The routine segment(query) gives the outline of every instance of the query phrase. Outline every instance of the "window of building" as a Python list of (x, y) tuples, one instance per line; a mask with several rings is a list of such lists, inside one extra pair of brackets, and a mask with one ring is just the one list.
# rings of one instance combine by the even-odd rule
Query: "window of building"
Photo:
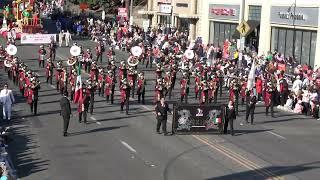
[(215, 24), (210, 26), (211, 29), (213, 26), (214, 30), (213, 36), (212, 38), (210, 34), (210, 43), (212, 43), (216, 46), (218, 46), (222, 47), (226, 39), (231, 40), (232, 38), (232, 36), (236, 28), (237, 24), (227, 23), (213, 22), (209, 22)]
[(248, 20), (253, 20), (260, 21), (261, 19), (261, 6), (251, 6), (250, 4), (249, 9), (249, 13)]
[(307, 64), (312, 66), (314, 65), (315, 57), (315, 53), (317, 33), (314, 31), (298, 30), (282, 28), (272, 27), (271, 49), (272, 51), (276, 49), (279, 52), (285, 55), (285, 57), (291, 56), (295, 57), (297, 62), (301, 64)]
[(182, 7), (187, 8), (188, 6), (188, 4), (186, 3), (176, 3), (176, 7)]

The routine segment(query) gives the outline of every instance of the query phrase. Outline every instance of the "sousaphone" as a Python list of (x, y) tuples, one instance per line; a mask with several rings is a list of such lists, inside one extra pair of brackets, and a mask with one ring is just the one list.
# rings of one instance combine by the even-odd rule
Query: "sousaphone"
[(75, 45), (71, 47), (70, 50), (70, 54), (73, 56), (79, 56), (81, 53), (81, 48), (78, 46)]
[(127, 62), (129, 66), (134, 67), (138, 65), (139, 61), (137, 58), (129, 58)]
[(69, 66), (73, 66), (77, 61), (76, 58), (71, 57), (71, 59), (70, 57), (67, 61), (67, 65)]
[(11, 68), (12, 66), (12, 61), (11, 61), (7, 59), (5, 59), (4, 62), (4, 66), (8, 68)]
[(10, 55), (12, 56), (16, 54), (17, 52), (17, 47), (14, 45), (11, 44), (6, 47), (6, 52)]
[(139, 57), (142, 53), (142, 51), (141, 47), (137, 46), (135, 46), (131, 48), (131, 52), (134, 56)]
[(194, 52), (193, 51), (188, 49), (188, 50), (185, 51), (184, 55), (185, 55), (187, 59), (193, 59), (194, 57)]

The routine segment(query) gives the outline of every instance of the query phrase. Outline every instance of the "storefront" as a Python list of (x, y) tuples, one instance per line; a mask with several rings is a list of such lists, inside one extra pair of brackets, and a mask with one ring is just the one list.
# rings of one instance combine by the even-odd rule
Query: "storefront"
[(172, 8), (171, 4), (169, 4), (159, 3), (159, 10), (157, 16), (157, 23), (159, 24), (170, 25), (174, 22), (171, 21), (173, 20), (171, 14), (172, 16)]
[(270, 19), (271, 27), (271, 44), (270, 51), (276, 50), (281, 53), (286, 57), (290, 56), (295, 57), (296, 61), (302, 64), (308, 64), (314, 67), (315, 61), (316, 48), (317, 40), (318, 18), (319, 14), (319, 7), (304, 7), (272, 6), (271, 9)]
[(209, 33), (210, 31), (209, 38), (209, 43), (212, 43), (217, 46), (222, 46), (224, 41), (227, 39), (233, 39), (233, 35), (239, 22), (240, 12), (240, 5), (226, 5), (210, 4), (209, 7)]

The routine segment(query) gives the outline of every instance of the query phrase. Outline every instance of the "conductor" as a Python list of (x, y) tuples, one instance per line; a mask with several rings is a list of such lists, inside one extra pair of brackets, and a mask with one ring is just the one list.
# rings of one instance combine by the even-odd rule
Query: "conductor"
[(67, 132), (69, 124), (70, 119), (71, 111), (70, 101), (67, 96), (67, 92), (64, 92), (63, 96), (60, 100), (61, 114), (61, 115), (63, 118), (63, 136), (67, 136), (68, 134)]
[(236, 118), (236, 115), (234, 106), (232, 101), (229, 101), (229, 103), (227, 107), (226, 108), (226, 113), (224, 127), (224, 134), (227, 134), (228, 126), (229, 122), (230, 124), (230, 132), (233, 137), (234, 133), (233, 122)]
[(160, 133), (160, 126), (162, 126), (162, 131), (166, 137), (167, 134), (168, 135), (166, 128), (167, 120), (168, 111), (170, 112), (169, 106), (168, 105), (165, 101), (164, 97), (163, 96), (160, 100), (160, 102), (158, 102), (155, 109), (156, 113), (157, 123), (156, 130), (159, 135)]

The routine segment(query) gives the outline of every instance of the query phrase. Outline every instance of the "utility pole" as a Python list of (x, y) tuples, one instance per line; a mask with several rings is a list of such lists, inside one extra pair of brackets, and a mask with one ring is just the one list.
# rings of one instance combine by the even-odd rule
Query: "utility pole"
[(133, 25), (133, 0), (130, 0), (130, 16), (128, 17), (130, 17), (129, 21), (130, 25)]
[(292, 55), (294, 59), (296, 58), (295, 56), (295, 52), (296, 46), (295, 48), (296, 34), (295, 24), (296, 12), (296, 0), (294, 2), (293, 18), (293, 50)]
[[(241, 22), (245, 21), (244, 20), (245, 8), (245, 0), (242, 0), (241, 7)], [(243, 51), (244, 50), (245, 42), (245, 37), (241, 35), (240, 36), (240, 50)]]
[(129, 0), (125, 0), (125, 7), (127, 11), (127, 18), (130, 17), (129, 6)]

